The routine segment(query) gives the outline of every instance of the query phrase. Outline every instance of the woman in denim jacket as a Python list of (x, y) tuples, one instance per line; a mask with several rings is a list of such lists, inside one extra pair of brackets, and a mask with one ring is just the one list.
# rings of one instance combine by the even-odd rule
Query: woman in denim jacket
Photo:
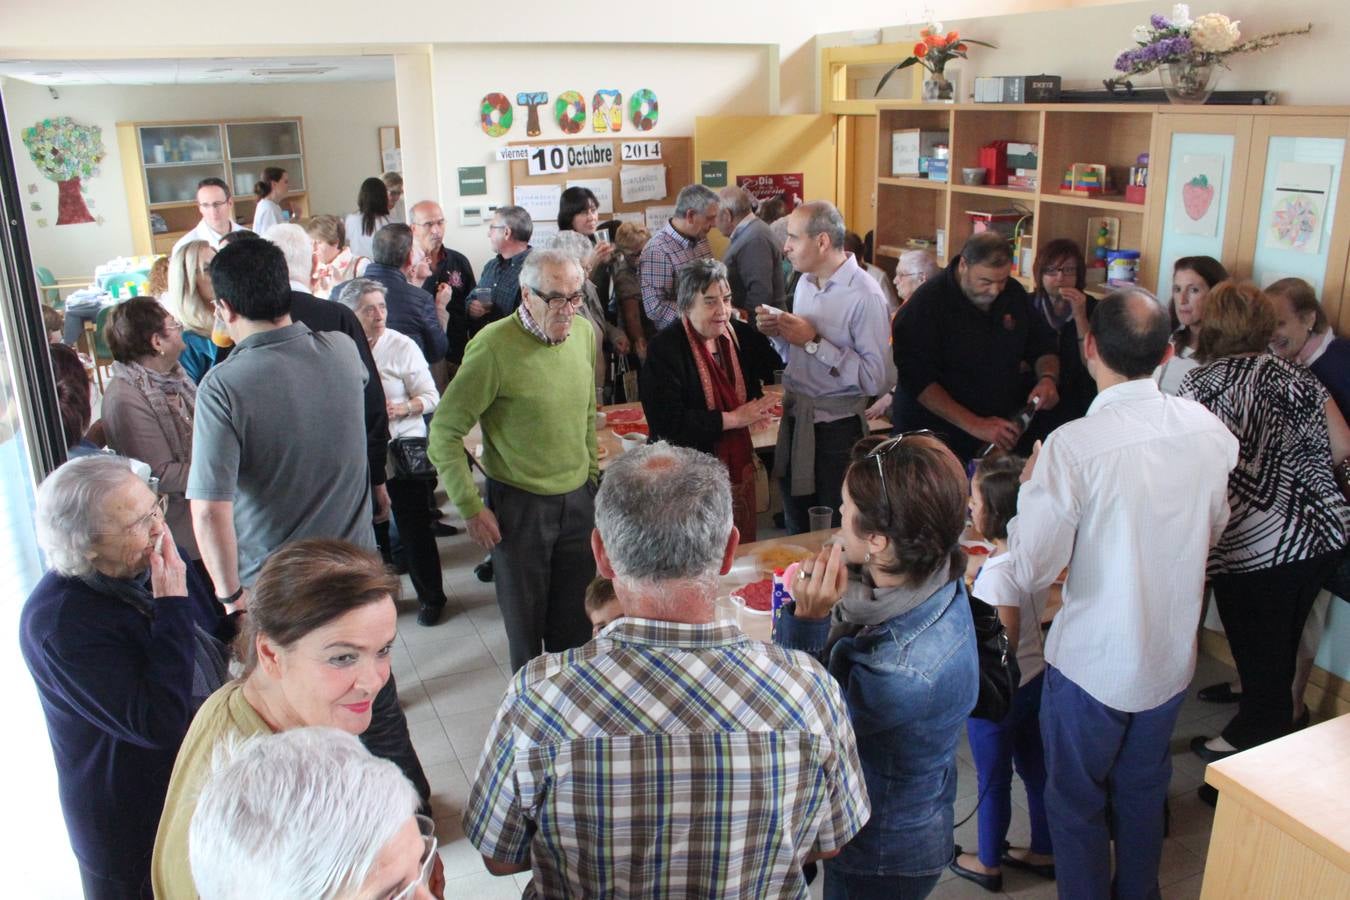
[(844, 687), (873, 812), (865, 828), (825, 866), (825, 900), (868, 898), (926, 898), (953, 855), (953, 806), (956, 793), (956, 744), (978, 694), (978, 664), (973, 624), (962, 576), (965, 564), (959, 541), (965, 523), (968, 486), (958, 459), (937, 438), (925, 434), (859, 442), (843, 488), (841, 544), (835, 544), (801, 566), (790, 587), (795, 600), (784, 607), (776, 626), (776, 643), (815, 654)]

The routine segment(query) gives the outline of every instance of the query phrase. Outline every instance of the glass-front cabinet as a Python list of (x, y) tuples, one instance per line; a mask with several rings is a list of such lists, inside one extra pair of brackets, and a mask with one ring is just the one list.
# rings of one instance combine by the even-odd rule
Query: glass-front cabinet
[(309, 216), (302, 124), (300, 117), (272, 119), (202, 122), (118, 124), (126, 180), (139, 182), (140, 189), (129, 196), (137, 254), (167, 252), (182, 234), (196, 225), (199, 218), (195, 196), (198, 183), (206, 177), (220, 178), (231, 187), (235, 199), (234, 216), (241, 225), (250, 225), (256, 201), (253, 190), (264, 169), (272, 165), (288, 171), (290, 192), (283, 204), (294, 220)]

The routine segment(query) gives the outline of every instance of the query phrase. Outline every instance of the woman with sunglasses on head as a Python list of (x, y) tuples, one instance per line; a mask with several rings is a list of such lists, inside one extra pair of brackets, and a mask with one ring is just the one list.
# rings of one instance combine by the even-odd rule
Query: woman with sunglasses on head
[(196, 710), (226, 678), (227, 645), (234, 627), (214, 602), (212, 588), (180, 555), (164, 519), (165, 496), (157, 497), (123, 457), (99, 454), (69, 461), (50, 475), (38, 489), (36, 507), (37, 538), (52, 567), (32, 592), (20, 615), (20, 647), (37, 687), (52, 744), (62, 809), (87, 899), (150, 898), (150, 856), (175, 757)]
[(953, 856), (953, 807), (956, 789), (956, 746), (963, 726), (977, 699), (979, 674), (974, 629), (964, 582), (965, 556), (958, 543), (965, 526), (969, 488), (961, 464), (940, 440), (928, 433), (915, 433), (884, 440), (860, 440), (843, 484), (841, 540), (802, 565), (789, 586), (794, 600), (784, 607), (775, 630), (776, 643), (816, 654), (843, 686), (872, 805), (871, 820), (838, 856), (825, 862), (825, 900), (868, 898), (926, 898)]

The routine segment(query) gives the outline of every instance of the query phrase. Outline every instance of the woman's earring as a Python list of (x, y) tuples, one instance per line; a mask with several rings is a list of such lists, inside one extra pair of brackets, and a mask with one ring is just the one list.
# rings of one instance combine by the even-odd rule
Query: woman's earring
[(863, 560), (864, 565), (869, 564), (872, 558), (872, 554), (870, 551), (866, 551)]

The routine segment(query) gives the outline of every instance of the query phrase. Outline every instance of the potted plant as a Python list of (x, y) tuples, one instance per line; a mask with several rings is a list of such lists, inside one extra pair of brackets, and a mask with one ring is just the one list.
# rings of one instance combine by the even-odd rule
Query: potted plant
[(956, 91), (953, 81), (946, 78), (945, 65), (954, 58), (967, 59), (968, 44), (997, 49), (996, 45), (968, 38), (962, 38), (956, 30), (944, 33), (942, 23), (932, 23), (920, 31), (920, 40), (915, 43), (913, 54), (889, 69), (878, 83), (874, 96), (878, 96), (891, 76), (896, 72), (917, 64), (923, 66), (932, 76), (924, 81), (922, 99), (930, 101), (954, 102)]
[(1227, 68), (1226, 58), (1237, 54), (1261, 51), (1276, 46), (1282, 37), (1308, 33), (1312, 27), (1311, 23), (1300, 29), (1276, 32), (1243, 41), (1237, 23), (1220, 13), (1210, 13), (1191, 19), (1188, 4), (1178, 4), (1173, 7), (1171, 19), (1155, 13), (1147, 25), (1136, 26), (1132, 35), (1137, 46), (1121, 53), (1113, 67), (1122, 74), (1106, 81), (1108, 89), (1121, 84), (1128, 85), (1127, 77), (1161, 69), (1164, 88), (1170, 100), (1177, 103), (1204, 103), (1214, 90), (1219, 66)]

